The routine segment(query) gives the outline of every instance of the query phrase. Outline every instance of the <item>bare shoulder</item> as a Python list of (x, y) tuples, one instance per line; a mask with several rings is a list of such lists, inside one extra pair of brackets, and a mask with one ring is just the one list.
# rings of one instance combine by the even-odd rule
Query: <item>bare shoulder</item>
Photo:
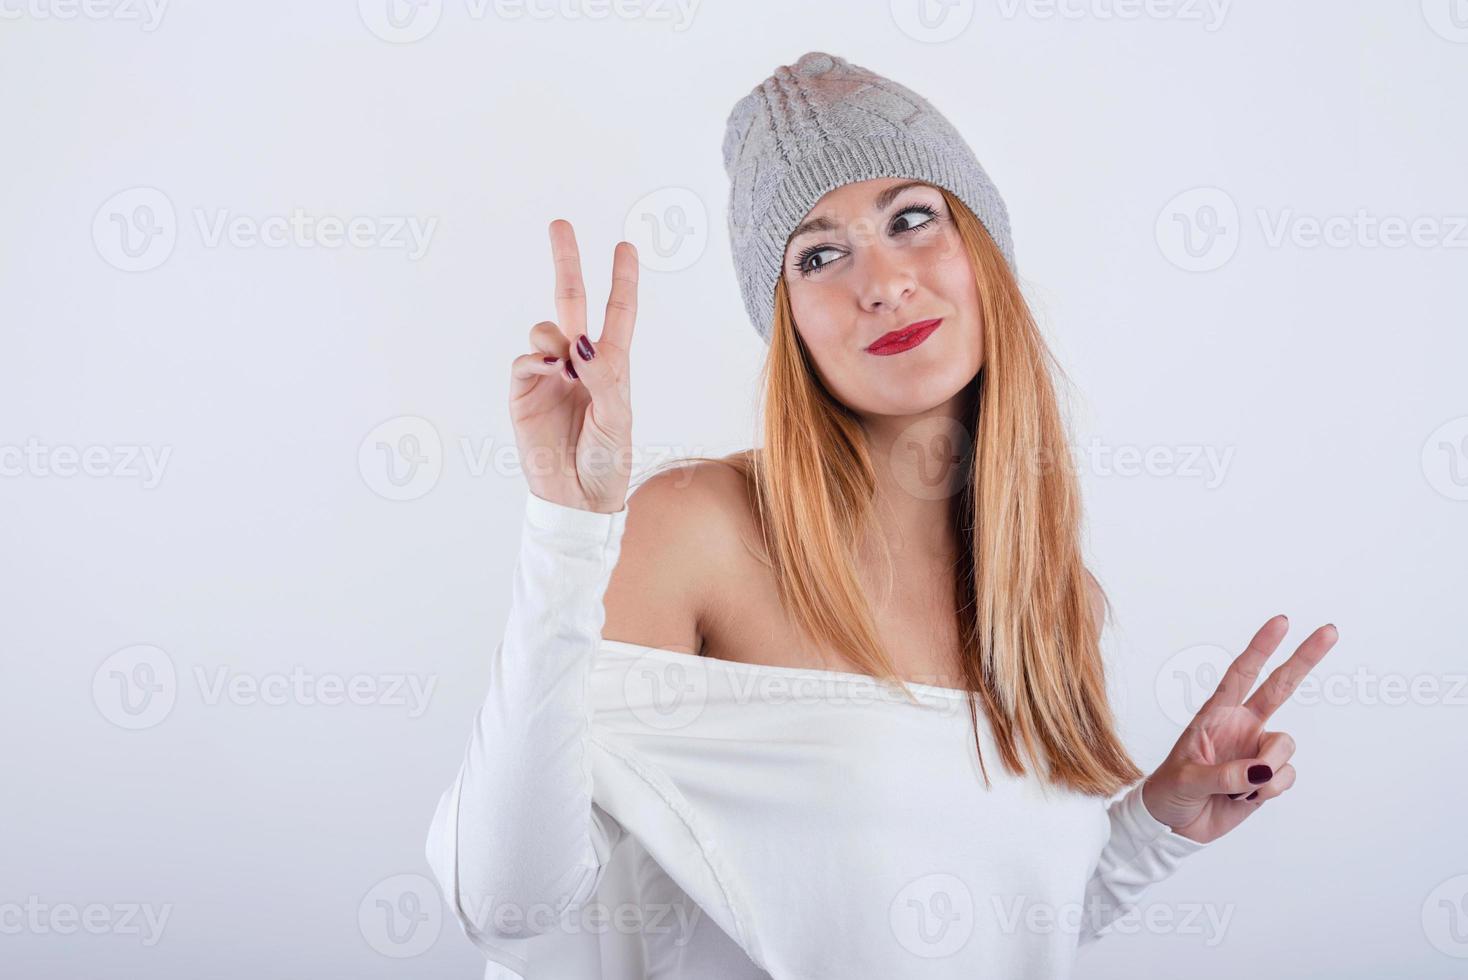
[(755, 527), (746, 481), (739, 468), (723, 462), (691, 461), (663, 470), (639, 484), (627, 500), (628, 512), (618, 560), (604, 598), (604, 638), (697, 654), (702, 646), (701, 626), (712, 605), (720, 579), (726, 579), (733, 562), (750, 560), (743, 542)]

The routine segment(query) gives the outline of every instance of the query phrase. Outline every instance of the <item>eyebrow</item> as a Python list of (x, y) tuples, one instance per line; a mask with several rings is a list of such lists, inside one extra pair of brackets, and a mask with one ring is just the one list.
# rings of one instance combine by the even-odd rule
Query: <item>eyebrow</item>
[[(895, 185), (880, 193), (873, 202), (873, 210), (879, 212), (886, 209), (900, 193), (914, 187), (927, 187), (932, 186), (922, 181), (914, 180)], [(823, 215), (805, 222), (797, 227), (788, 240), (793, 241), (803, 235), (812, 232), (837, 230), (836, 222)]]

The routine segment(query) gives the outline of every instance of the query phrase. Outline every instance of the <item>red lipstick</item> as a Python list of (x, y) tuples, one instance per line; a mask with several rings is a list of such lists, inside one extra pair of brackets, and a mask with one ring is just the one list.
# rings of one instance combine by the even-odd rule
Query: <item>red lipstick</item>
[(866, 348), (867, 352), (878, 355), (889, 355), (903, 352), (917, 346), (929, 337), (943, 321), (939, 318), (915, 322), (903, 328), (885, 334)]

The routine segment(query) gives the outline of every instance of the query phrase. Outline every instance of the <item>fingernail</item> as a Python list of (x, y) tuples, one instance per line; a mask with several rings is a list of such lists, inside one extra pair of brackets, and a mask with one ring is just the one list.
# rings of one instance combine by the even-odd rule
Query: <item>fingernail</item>
[(559, 359), (554, 356), (543, 356), (543, 363), (554, 363)]
[(585, 334), (579, 336), (576, 342), (577, 351), (583, 360), (589, 361), (595, 356), (595, 352)]
[(1249, 794), (1245, 799), (1248, 800), (1252, 800), (1256, 798), (1259, 794), (1258, 789)]
[(565, 364), (565, 371), (571, 379), (577, 379), (578, 375), (570, 358), (567, 358)]
[(1272, 778), (1273, 772), (1271, 767), (1265, 764), (1259, 764), (1250, 767), (1247, 773), (1248, 780), (1252, 784), (1261, 784), (1267, 782)]

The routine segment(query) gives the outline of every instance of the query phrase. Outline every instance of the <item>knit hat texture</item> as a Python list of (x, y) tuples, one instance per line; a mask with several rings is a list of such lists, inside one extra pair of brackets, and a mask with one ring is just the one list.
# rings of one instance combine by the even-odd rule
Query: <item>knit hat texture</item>
[(919, 179), (951, 192), (975, 214), (1014, 271), (1013, 247), (1006, 204), (962, 136), (929, 102), (904, 86), (834, 55), (812, 50), (774, 73), (737, 102), (728, 118), (721, 150), (730, 181), (728, 221), (732, 255), (745, 307), (756, 330), (768, 345), (773, 324), (775, 283), (779, 277), (789, 236), (822, 195), (847, 183), (885, 177)]

